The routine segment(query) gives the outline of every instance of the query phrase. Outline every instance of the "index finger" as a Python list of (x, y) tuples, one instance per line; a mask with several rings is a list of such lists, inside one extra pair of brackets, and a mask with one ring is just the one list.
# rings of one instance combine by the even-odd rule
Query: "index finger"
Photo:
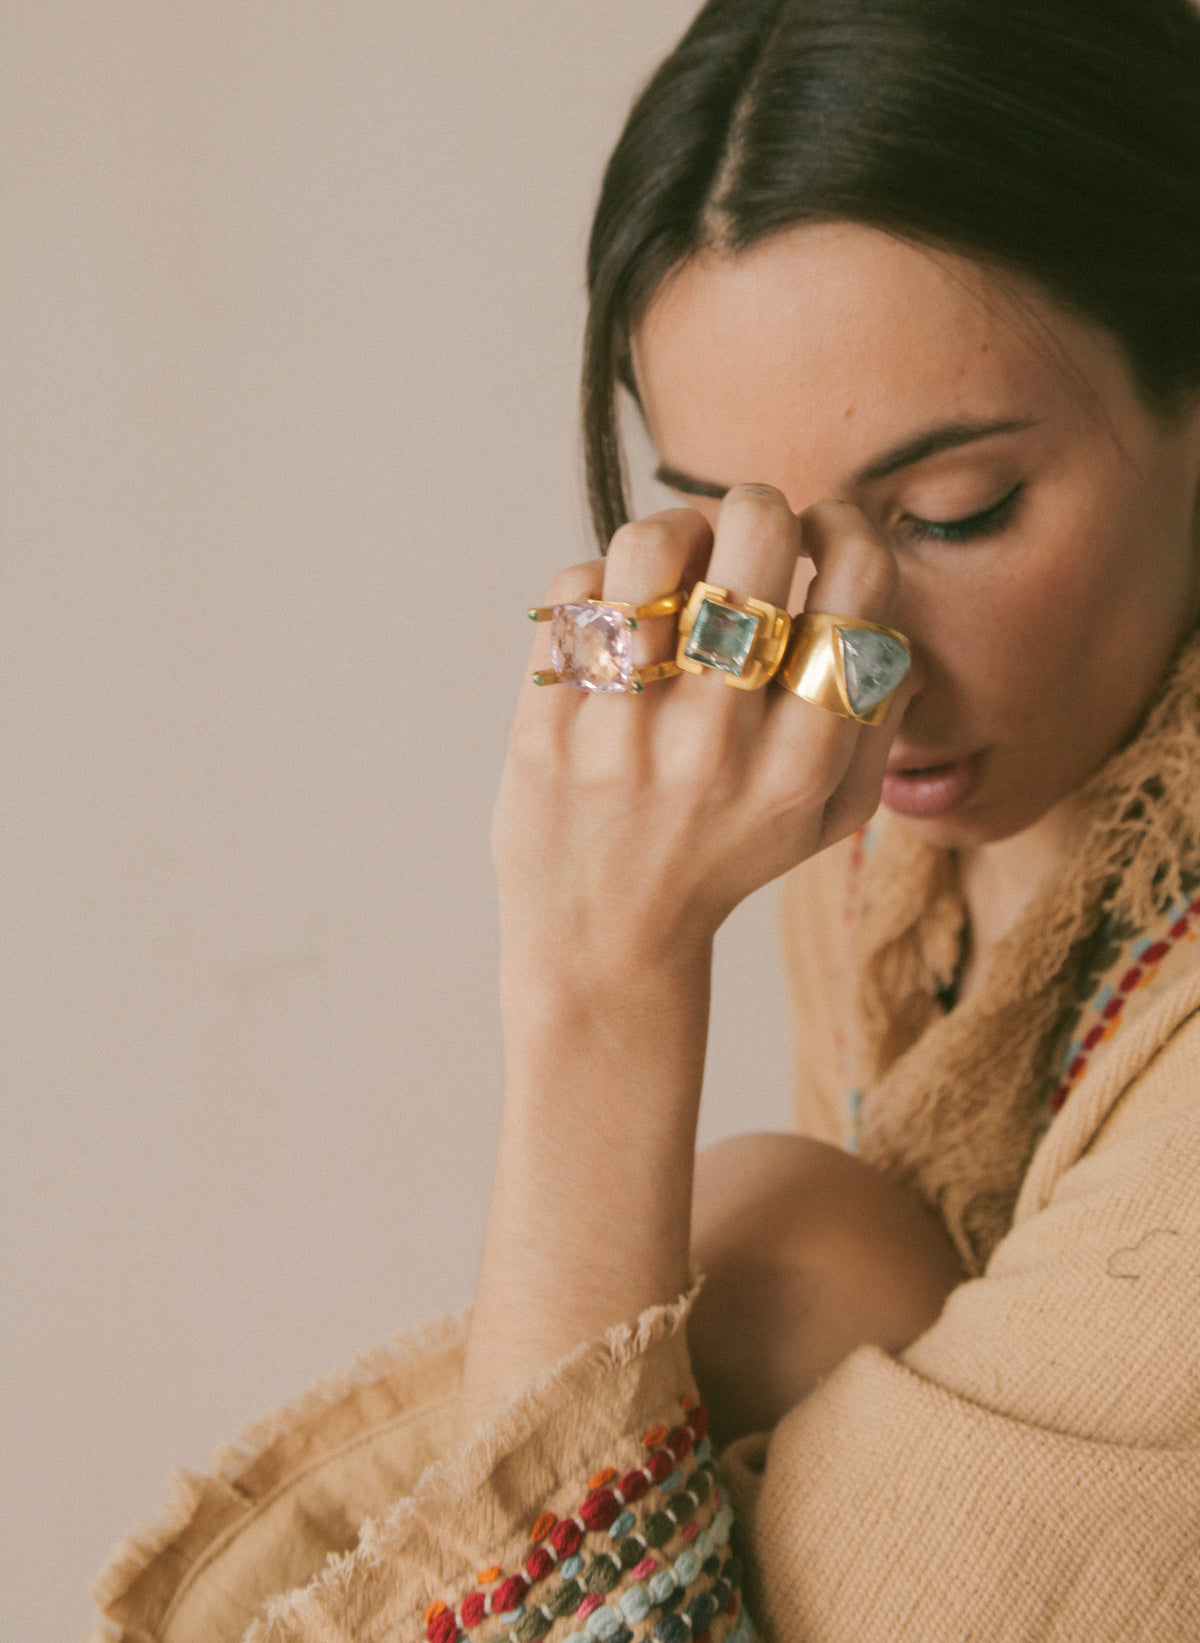
[[(800, 515), (804, 543), (817, 568), (808, 589), (804, 611), (887, 626), (898, 589), (899, 571), (892, 549), (860, 509), (846, 502), (822, 501)], [(788, 692), (775, 690), (772, 708), (772, 734), (776, 741), (776, 756), (787, 766), (800, 760), (821, 765), (830, 791), (840, 782), (864, 733), (890, 742), (899, 715), (890, 715), (886, 727), (871, 727)]]

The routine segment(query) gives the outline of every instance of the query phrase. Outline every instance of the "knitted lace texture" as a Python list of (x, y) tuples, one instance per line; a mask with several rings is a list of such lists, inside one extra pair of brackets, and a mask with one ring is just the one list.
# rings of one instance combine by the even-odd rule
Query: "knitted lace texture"
[(1181, 897), (1181, 874), (1200, 863), (1200, 630), (1190, 634), (1135, 735), (1103, 766), (1082, 791), (1083, 832), (1079, 846), (1039, 888), (1014, 928), (997, 948), (982, 986), (947, 1015), (937, 1001), (955, 970), (965, 919), (954, 855), (927, 845), (895, 818), (888, 818), (864, 869), (857, 937), (863, 1085), (861, 1156), (917, 1191), (941, 1214), (969, 1270), (977, 1274), (1009, 1227), (1020, 1183), (1048, 1115), (1047, 1100), (1087, 945), (1107, 914), (1142, 929)]

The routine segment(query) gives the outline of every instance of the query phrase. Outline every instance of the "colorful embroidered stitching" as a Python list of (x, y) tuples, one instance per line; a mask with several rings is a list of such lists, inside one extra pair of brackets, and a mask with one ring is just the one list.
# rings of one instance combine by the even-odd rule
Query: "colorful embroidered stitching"
[[(1065, 1053), (1060, 1081), (1050, 1100), (1051, 1113), (1057, 1114), (1084, 1074), (1093, 1051), (1119, 1031), (1126, 1001), (1133, 992), (1148, 984), (1170, 951), (1183, 939), (1198, 939), (1194, 921), (1200, 918), (1200, 895), (1187, 904), (1173, 909), (1164, 916), (1165, 931), (1158, 939), (1135, 932), (1120, 932), (1128, 937), (1101, 973), (1089, 975), (1090, 995), (1079, 1011), (1078, 1021), (1086, 1020), (1090, 1010), (1095, 1019), (1086, 1032), (1077, 1032)], [(1111, 974), (1115, 962), (1123, 962), (1123, 969), (1115, 982), (1104, 984), (1104, 974)]]
[[(530, 1532), (533, 1548), (520, 1572), (503, 1577), (498, 1564), (478, 1572), (477, 1581), (493, 1590), (470, 1592), (454, 1610), (442, 1600), (431, 1604), (423, 1616), (428, 1643), (454, 1643), (490, 1615), (512, 1630), (507, 1634), (512, 1643), (540, 1643), (558, 1618), (574, 1613), (588, 1628), (570, 1636), (592, 1643), (626, 1643), (629, 1614), (657, 1605), (673, 1611), (701, 1574), (716, 1575), (715, 1591), (724, 1581), (732, 1594), (708, 1615), (711, 1593), (695, 1595), (683, 1616), (665, 1612), (654, 1633), (661, 1643), (684, 1643), (684, 1638), (701, 1637), (716, 1614), (736, 1610), (740, 1569), (735, 1558), (713, 1564), (714, 1551), (728, 1542), (731, 1516), (710, 1466), (706, 1407), (686, 1395), (681, 1401), (686, 1423), (671, 1429), (659, 1425), (644, 1433), (642, 1443), (652, 1451), (646, 1462), (617, 1479), (615, 1468), (606, 1467), (589, 1479), (589, 1493), (573, 1515), (559, 1519), (551, 1512), (540, 1513)], [(585, 1534), (607, 1529), (617, 1555), (601, 1552), (585, 1562), (580, 1550)], [(657, 1485), (665, 1504), (645, 1517), (637, 1534), (637, 1514), (627, 1509)], [(563, 1579), (536, 1607), (526, 1607), (527, 1593), (557, 1568)], [(656, 1556), (678, 1534), (685, 1543), (672, 1568), (661, 1568)], [(621, 1594), (616, 1608), (602, 1601), (628, 1574), (638, 1583)], [(696, 1514), (710, 1499), (715, 1515), (706, 1529), (700, 1529)], [(686, 1482), (680, 1464), (690, 1453), (694, 1463)], [(727, 1578), (723, 1569), (731, 1568), (738, 1579)]]

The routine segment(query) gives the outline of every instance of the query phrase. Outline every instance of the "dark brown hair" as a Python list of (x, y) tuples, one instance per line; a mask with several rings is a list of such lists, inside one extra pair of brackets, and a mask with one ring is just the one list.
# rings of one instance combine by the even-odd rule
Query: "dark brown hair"
[(735, 253), (778, 231), (807, 221), (845, 220), (871, 225), (1032, 277), (1063, 306), (1104, 325), (1124, 345), (1135, 379), (1150, 402), (1166, 410), (1200, 382), (1200, 13), (1189, 0), (710, 0), (638, 98), (609, 162), (591, 232), (582, 405), (590, 506), (601, 547), (628, 515), (617, 424), (617, 385), (633, 390), (629, 338), (664, 275), (705, 246)]

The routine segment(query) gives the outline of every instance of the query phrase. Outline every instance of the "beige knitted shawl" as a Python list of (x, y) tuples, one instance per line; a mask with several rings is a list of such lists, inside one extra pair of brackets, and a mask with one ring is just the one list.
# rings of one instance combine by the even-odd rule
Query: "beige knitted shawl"
[(1020, 1183), (1048, 1114), (1047, 1099), (1089, 944), (1105, 917), (1144, 930), (1181, 896), (1182, 878), (1200, 865), (1200, 632), (1192, 632), (1134, 737), (1110, 759), (1084, 789), (1085, 828), (1080, 846), (1040, 889), (996, 952), (983, 986), (946, 1015), (937, 999), (954, 973), (965, 920), (954, 855), (925, 844), (903, 825), (885, 823), (864, 868), (857, 926), (863, 1088), (861, 1155), (917, 1190), (940, 1211), (970, 1271), (979, 1272), (1009, 1224)]

